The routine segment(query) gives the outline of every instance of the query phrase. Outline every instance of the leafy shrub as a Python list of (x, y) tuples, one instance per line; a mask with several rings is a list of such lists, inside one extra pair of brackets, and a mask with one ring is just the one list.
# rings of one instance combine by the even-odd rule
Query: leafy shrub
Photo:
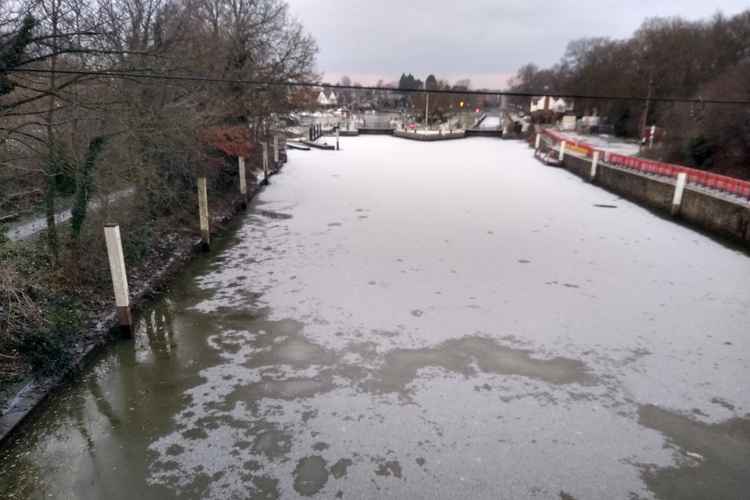
[(696, 166), (703, 168), (710, 168), (713, 164), (713, 157), (717, 149), (716, 145), (711, 142), (705, 136), (702, 135), (689, 139), (687, 147), (687, 154), (690, 161), (692, 163)]
[(19, 337), (17, 349), (36, 375), (47, 376), (60, 372), (67, 368), (73, 362), (73, 348), (76, 336), (80, 334), (82, 323), (79, 304), (69, 299), (58, 299), (50, 301), (47, 313), (47, 323), (44, 327), (27, 332)]
[(150, 251), (154, 237), (154, 228), (152, 223), (146, 223), (135, 225), (129, 225), (123, 233), (122, 243), (124, 256), (127, 263), (137, 263), (146, 257)]

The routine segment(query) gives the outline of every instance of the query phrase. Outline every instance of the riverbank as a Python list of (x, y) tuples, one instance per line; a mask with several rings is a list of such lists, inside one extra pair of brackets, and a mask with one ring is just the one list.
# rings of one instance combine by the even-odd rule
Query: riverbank
[[(79, 333), (73, 344), (66, 347), (64, 364), (51, 373), (32, 373), (27, 367), (20, 376), (0, 379), (0, 444), (10, 437), (15, 429), (45, 398), (59, 387), (67, 377), (81, 369), (102, 348), (117, 338), (117, 321), (111, 293), (101, 294), (95, 289), (82, 294), (87, 299), (77, 304), (83, 309)], [(172, 280), (202, 249), (201, 241), (193, 227), (174, 217), (161, 220), (162, 231), (149, 250), (149, 255), (136, 266), (132, 266), (128, 271), (132, 309), (135, 314), (167, 287)], [(263, 188), (262, 183), (258, 182), (250, 190), (248, 197), (226, 193), (211, 200), (210, 207), (211, 220), (210, 225), (212, 236), (224, 232), (227, 224), (231, 222)], [(270, 172), (271, 177), (279, 171), (280, 167)], [(26, 242), (26, 244), (38, 244), (38, 242)]]

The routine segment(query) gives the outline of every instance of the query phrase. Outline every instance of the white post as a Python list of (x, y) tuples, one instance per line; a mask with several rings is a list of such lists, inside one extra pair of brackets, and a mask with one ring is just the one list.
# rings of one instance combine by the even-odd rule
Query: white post
[(687, 174), (683, 172), (682, 173), (678, 173), (675, 188), (671, 212), (673, 216), (679, 215), (680, 210), (685, 187), (687, 180)]
[(279, 140), (278, 135), (274, 135), (273, 146), (274, 162), (275, 168), (278, 168), (279, 162)]
[(268, 155), (268, 143), (263, 141), (262, 146), (262, 159), (264, 174), (264, 183), (267, 184), (269, 176), (268, 163), (269, 160)]
[(566, 141), (562, 141), (560, 146), (559, 155), (559, 160), (561, 163), (564, 159), (565, 152), (566, 146)]
[(120, 235), (119, 225), (115, 224), (106, 224), (104, 228), (106, 245), (114, 292), (119, 326), (124, 331), (129, 333), (131, 331), (132, 319), (129, 302), (129, 294), (127, 277)]
[(594, 181), (596, 177), (597, 169), (599, 158), (599, 152), (600, 151), (596, 150), (593, 153), (593, 158), (591, 166), (590, 176), (590, 180), (593, 182)]
[(537, 151), (540, 149), (541, 141), (541, 135), (540, 133), (536, 133), (535, 144), (535, 151)]
[(241, 156), (238, 158), (239, 170), (239, 182), (240, 192), (243, 197), (246, 197), (247, 193), (246, 175), (246, 171), (245, 158)]
[(652, 125), (650, 129), (649, 142), (649, 148), (653, 148), (654, 138), (656, 129), (655, 125)]
[(197, 185), (198, 189), (199, 213), (201, 237), (204, 245), (207, 248), (210, 244), (209, 218), (208, 213), (207, 190), (207, 181), (206, 177), (199, 177)]

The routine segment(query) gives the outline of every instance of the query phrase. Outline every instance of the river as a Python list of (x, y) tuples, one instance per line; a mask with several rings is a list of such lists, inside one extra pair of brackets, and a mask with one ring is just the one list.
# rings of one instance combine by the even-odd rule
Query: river
[(290, 162), (209, 255), (196, 260), (163, 297), (138, 316), (135, 338), (116, 343), (41, 407), (0, 455), (0, 498), (162, 499), (173, 498), (468, 498), (477, 499), (740, 498), (750, 490), (750, 335), (750, 260), (746, 255), (584, 182), (563, 170), (540, 165), (524, 143), (488, 138), (426, 143), (375, 136), (341, 138), (341, 151), (289, 151)]

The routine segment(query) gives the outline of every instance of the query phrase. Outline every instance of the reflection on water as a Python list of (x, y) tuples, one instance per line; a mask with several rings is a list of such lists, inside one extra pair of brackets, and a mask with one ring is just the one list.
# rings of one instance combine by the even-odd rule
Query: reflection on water
[[(705, 496), (727, 498), (748, 488), (747, 394), (733, 389), (747, 370), (746, 332), (750, 295), (738, 277), (750, 271), (747, 258), (621, 201), (616, 226), (592, 205), (603, 192), (533, 162), (523, 144), (479, 139), (434, 146), (375, 137), (351, 139), (339, 153), (310, 151), (293, 158), (231, 235), (216, 244), (214, 253), (196, 262), (163, 298), (139, 314), (134, 340), (117, 342), (40, 410), (0, 455), (0, 497), (5, 498), (529, 498), (665, 498)], [(695, 253), (664, 262), (659, 250), (681, 244)], [(472, 156), (472, 174), (456, 183), (456, 168)], [(686, 274), (682, 267), (699, 256), (703, 265)], [(545, 193), (556, 210), (546, 211), (537, 193)], [(396, 159), (384, 164), (381, 153), (387, 146)]]

